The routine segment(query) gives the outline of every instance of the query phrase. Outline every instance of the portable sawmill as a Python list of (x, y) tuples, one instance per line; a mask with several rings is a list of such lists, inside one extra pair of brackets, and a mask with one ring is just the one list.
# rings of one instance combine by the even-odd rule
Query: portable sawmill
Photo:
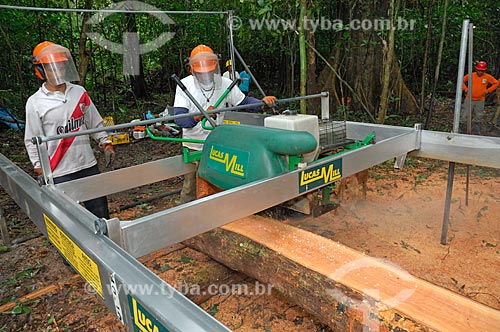
[[(226, 112), (226, 124), (214, 128), (204, 144), (203, 150), (197, 154), (188, 153), (116, 170), (85, 178), (54, 185), (45, 142), (72, 136), (90, 134), (98, 130), (90, 130), (53, 136), (35, 138), (43, 168), (43, 180), (41, 185), (4, 156), (0, 155), (0, 184), (81, 276), (91, 286), (106, 305), (130, 331), (137, 331), (137, 315), (158, 331), (228, 331), (230, 330), (139, 262), (136, 258), (277, 205), (285, 203), (305, 212), (312, 212), (329, 195), (326, 189), (342, 178), (389, 160), (396, 160), (396, 166), (401, 168), (407, 155), (500, 168), (500, 139), (422, 130), (420, 124), (412, 128), (329, 120), (328, 93), (301, 97), (294, 99), (322, 98), (321, 117), (296, 114), (264, 115), (228, 113), (239, 108), (219, 108), (216, 112)], [(193, 160), (200, 160), (198, 176), (218, 189), (212, 195), (181, 205), (132, 220), (99, 219), (78, 203), (194, 172)], [(155, 123), (173, 121), (175, 115), (129, 124), (121, 124), (105, 128), (109, 130), (118, 130), (135, 125), (148, 126)], [(126, 285), (151, 285), (149, 293), (134, 292)]]

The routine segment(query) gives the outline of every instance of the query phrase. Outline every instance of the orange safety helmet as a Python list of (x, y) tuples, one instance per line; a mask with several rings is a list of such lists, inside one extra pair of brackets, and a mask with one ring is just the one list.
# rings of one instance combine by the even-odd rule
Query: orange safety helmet
[(214, 54), (214, 51), (209, 47), (205, 45), (201, 44), (197, 46), (191, 51), (190, 58), (196, 57), (195, 56), (199, 53), (206, 52)]
[(479, 61), (476, 66), (475, 69), (479, 71), (486, 71), (487, 69), (487, 63), (484, 61)]
[[(33, 66), (35, 74), (37, 77), (44, 81), (49, 79), (52, 84), (58, 85), (66, 82), (77, 81), (79, 80), (79, 76), (69, 50), (62, 46), (49, 41), (44, 41), (35, 46), (33, 53), (29, 60)], [(50, 71), (50, 77), (47, 76), (47, 71)]]
[(49, 41), (44, 41), (35, 46), (32, 56), (30, 57), (30, 61), (34, 66), (35, 75), (42, 80), (46, 80), (45, 72), (42, 64), (47, 63), (45, 64), (51, 63), (68, 61), (68, 57), (63, 53), (50, 53), (45, 52), (49, 46), (58, 46), (54, 43)]
[(45, 73), (43, 69), (43, 66), (40, 65), (41, 61), (37, 58), (39, 54), (42, 50), (48, 46), (53, 45), (54, 45), (54, 43), (49, 41), (44, 41), (35, 46), (32, 56), (30, 56), (30, 61), (33, 65), (34, 70), (35, 74), (38, 78), (42, 80), (46, 80)]
[(213, 50), (209, 47), (202, 44), (197, 46), (191, 51), (190, 58), (190, 65), (192, 70), (196, 72), (210, 72), (215, 70), (218, 64), (218, 59), (217, 55), (215, 55)]

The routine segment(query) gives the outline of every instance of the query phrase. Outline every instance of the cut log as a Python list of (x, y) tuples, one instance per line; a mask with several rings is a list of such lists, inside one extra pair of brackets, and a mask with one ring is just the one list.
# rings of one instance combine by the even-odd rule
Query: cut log
[(491, 308), (417, 278), (387, 262), (368, 256), (330, 240), (306, 231), (276, 221), (255, 216), (251, 216), (186, 241), (187, 245), (205, 253), (229, 267), (265, 283), (272, 284), (275, 289), (337, 331), (458, 331), (497, 331), (500, 324), (500, 311)]

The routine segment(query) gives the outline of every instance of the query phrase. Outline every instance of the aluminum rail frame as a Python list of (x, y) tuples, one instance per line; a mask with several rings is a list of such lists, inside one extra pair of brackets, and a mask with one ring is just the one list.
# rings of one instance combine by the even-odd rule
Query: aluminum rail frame
[[(98, 221), (94, 215), (65, 195), (53, 185), (39, 186), (36, 181), (0, 153), (0, 184), (35, 224), (66, 258), (88, 283), (106, 305), (130, 331), (153, 329), (160, 331), (211, 331), (216, 332), (231, 331), (136, 260), (106, 236), (95, 230), (93, 225)], [(90, 291), (90, 287), (85, 288)]]
[[(487, 136), (483, 136), (441, 132), (422, 130), (420, 149), (414, 151), (410, 153), (412, 156), (447, 161), (493, 168), (500, 169), (500, 138)], [(389, 137), (405, 132), (408, 128), (404, 127), (351, 122), (347, 122), (346, 127), (347, 137), (360, 140), (372, 133), (376, 134), (377, 140), (383, 140)]]
[(148, 184), (153, 183), (194, 172), (197, 168), (191, 163), (184, 163), (182, 155), (176, 156), (116, 170), (54, 185), (75, 201), (83, 201), (127, 190)]
[[(310, 164), (306, 167), (275, 177), (254, 182), (199, 199), (167, 210), (162, 211), (131, 221), (119, 221), (119, 226), (110, 227), (110, 237), (117, 240), (120, 245), (135, 258), (175, 243), (182, 241), (233, 221), (258, 212), (320, 188), (324, 186), (395, 157), (402, 155), (420, 148), (420, 140), (421, 130), (419, 125), (414, 129), (401, 127), (400, 133), (377, 143), (341, 155), (328, 158)], [(305, 186), (300, 182), (312, 177), (319, 178), (320, 183), (316, 185)], [(202, 216), (199, 211), (207, 211)]]
[[(55, 185), (67, 195), (76, 201), (82, 201), (118, 192), (193, 172), (195, 166), (184, 163), (181, 156), (176, 156), (101, 174)], [(456, 162), (494, 168), (500, 168), (500, 138), (430, 131), (422, 130), (421, 135), (421, 144), (419, 149), (411, 152), (412, 156)], [(413, 129), (404, 127), (351, 122), (346, 123), (347, 137), (360, 140), (372, 133), (376, 134), (377, 140), (382, 141), (389, 138), (407, 133)], [(403, 163), (406, 156), (406, 152), (396, 158), (401, 158)]]

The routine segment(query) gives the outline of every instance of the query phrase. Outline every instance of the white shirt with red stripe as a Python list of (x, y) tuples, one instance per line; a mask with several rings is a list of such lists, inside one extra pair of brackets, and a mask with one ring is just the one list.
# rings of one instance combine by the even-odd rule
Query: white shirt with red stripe
[[(227, 88), (231, 85), (232, 81), (221, 76), (221, 84), (215, 87), (211, 92), (203, 93), (195, 82), (195, 78), (191, 75), (181, 80), (191, 94), (206, 111), (209, 106), (213, 106), (223, 94)], [(177, 86), (173, 107), (180, 107), (188, 109), (189, 113), (199, 112), (198, 108), (195, 105), (183, 91)], [(183, 128), (183, 138), (190, 139), (205, 140), (211, 131), (203, 129), (201, 120), (192, 128)], [(225, 107), (226, 102), (230, 106), (235, 106), (240, 104), (245, 99), (245, 95), (235, 86), (228, 94), (220, 105), (219, 108)], [(194, 150), (202, 150), (203, 144), (183, 142), (183, 146), (187, 147)], [(218, 126), (223, 123), (223, 119), (224, 113), (218, 114), (215, 122)], [(209, 121), (206, 126), (210, 126)]]
[[(66, 83), (66, 90), (64, 94), (58, 91), (52, 92), (46, 89), (45, 84), (34, 94), (28, 100), (26, 104), (25, 144), (30, 159), (35, 169), (41, 167), (36, 145), (31, 142), (32, 138), (38, 136), (49, 136), (95, 128), (103, 127), (103, 120), (84, 88), (70, 83)], [(53, 176), (57, 177), (73, 173), (93, 166), (97, 164), (95, 157), (90, 144), (89, 135), (83, 135), (46, 142)], [(107, 133), (103, 131), (91, 135), (99, 144), (110, 143)]]

